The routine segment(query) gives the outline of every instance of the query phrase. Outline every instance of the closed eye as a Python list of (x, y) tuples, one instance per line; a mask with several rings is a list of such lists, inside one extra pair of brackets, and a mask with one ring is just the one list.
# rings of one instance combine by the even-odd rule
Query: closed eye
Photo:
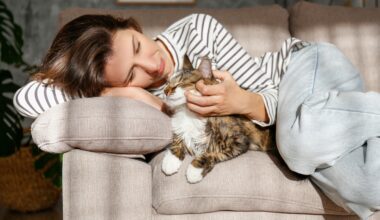
[(135, 52), (136, 54), (140, 52), (140, 46), (141, 48), (140, 42), (137, 42), (137, 44)]
[[(132, 67), (130, 71), (127, 75), (126, 79), (124, 81), (124, 85), (128, 85), (134, 78), (135, 76), (135, 72), (134, 72), (135, 67)], [(132, 43), (133, 51), (134, 55), (138, 53), (139, 53), (141, 46), (139, 41), (137, 41), (137, 45), (136, 46), (135, 39), (136, 39), (133, 35), (132, 37)]]

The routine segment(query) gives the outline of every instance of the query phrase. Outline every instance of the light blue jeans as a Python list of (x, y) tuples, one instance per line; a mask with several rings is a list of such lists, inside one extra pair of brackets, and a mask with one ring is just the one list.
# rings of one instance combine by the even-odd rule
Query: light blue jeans
[(310, 179), (321, 188), (326, 195), (339, 205), (356, 213), (364, 220), (376, 210), (380, 210), (380, 94), (373, 92), (364, 92), (363, 82), (358, 72), (343, 54), (333, 45), (325, 43), (316, 43), (293, 53), (288, 68), (281, 81), (279, 88), (279, 100), (277, 118), (277, 143), (281, 155), (291, 170), (306, 175), (310, 175)]

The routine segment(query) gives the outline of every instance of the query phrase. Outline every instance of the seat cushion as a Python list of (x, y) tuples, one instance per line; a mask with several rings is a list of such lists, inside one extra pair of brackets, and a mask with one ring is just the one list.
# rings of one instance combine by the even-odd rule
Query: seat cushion
[(335, 44), (350, 60), (364, 77), (367, 90), (372, 90), (380, 92), (380, 8), (357, 8), (338, 6), (326, 6), (302, 1), (294, 6), (290, 12), (290, 28), (292, 36), (299, 38), (303, 40), (320, 42), (325, 41)]
[(187, 156), (182, 164), (178, 173), (171, 176), (166, 176), (161, 170), (161, 164), (164, 153), (157, 155), (151, 162), (153, 170), (153, 206), (159, 214), (181, 214), (202, 213), (231, 210), (232, 211), (261, 211), (291, 213), (316, 214), (324, 214), (347, 215), (348, 213), (333, 203), (326, 197), (307, 179), (301, 180), (288, 170), (283, 163), (274, 156), (262, 152), (252, 151), (248, 152), (234, 159), (217, 164), (211, 172), (200, 182), (196, 184), (189, 184), (186, 179), (185, 175), (187, 166), (191, 161), (191, 157)]

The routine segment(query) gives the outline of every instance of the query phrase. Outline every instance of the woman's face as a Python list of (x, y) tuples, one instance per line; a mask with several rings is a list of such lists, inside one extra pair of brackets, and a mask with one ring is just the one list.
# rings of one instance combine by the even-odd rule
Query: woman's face
[(105, 79), (111, 86), (116, 87), (129, 86), (133, 87), (150, 88), (157, 87), (165, 83), (167, 79), (174, 71), (174, 63), (168, 51), (160, 41), (155, 41), (132, 29), (125, 29), (116, 32), (113, 41), (113, 53), (107, 61), (105, 68)]

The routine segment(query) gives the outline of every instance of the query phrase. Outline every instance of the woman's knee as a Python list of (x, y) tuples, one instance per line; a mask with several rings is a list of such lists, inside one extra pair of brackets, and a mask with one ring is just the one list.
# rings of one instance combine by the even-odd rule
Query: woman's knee
[(359, 185), (354, 186), (349, 189), (353, 194), (357, 195), (358, 199), (357, 203), (364, 205), (371, 208), (379, 208), (380, 206), (380, 181), (373, 178), (363, 178), (362, 181), (362, 185), (358, 186)]
[(363, 79), (358, 70), (352, 63), (349, 59), (339, 48), (332, 44), (328, 43), (317, 43), (318, 49), (318, 67), (317, 74), (319, 78), (315, 86), (317, 88), (328, 89), (342, 90), (350, 90), (348, 91), (357, 90), (362, 91), (364, 87)]
[[(286, 160), (308, 161), (312, 162), (313, 158), (311, 154), (308, 150), (307, 151), (308, 147), (307, 145), (308, 141), (305, 136), (301, 133), (299, 132), (295, 132), (294, 129), (290, 128), (284, 128), (276, 129), (276, 142), (278, 146), (279, 153), (281, 154), (286, 162), (289, 162)], [(290, 161), (288, 164), (291, 163)]]

